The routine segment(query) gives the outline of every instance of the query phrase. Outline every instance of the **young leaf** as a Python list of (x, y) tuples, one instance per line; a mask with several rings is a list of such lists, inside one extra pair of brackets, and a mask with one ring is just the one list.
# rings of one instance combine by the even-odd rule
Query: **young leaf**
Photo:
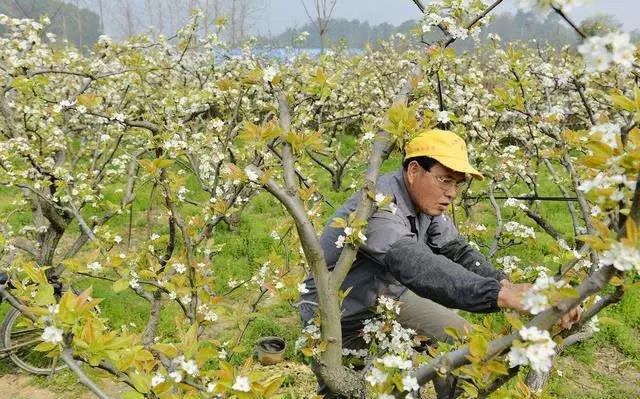
[(125, 279), (120, 279), (120, 280), (115, 281), (112, 287), (113, 291), (117, 293), (123, 291), (129, 287), (129, 281)]

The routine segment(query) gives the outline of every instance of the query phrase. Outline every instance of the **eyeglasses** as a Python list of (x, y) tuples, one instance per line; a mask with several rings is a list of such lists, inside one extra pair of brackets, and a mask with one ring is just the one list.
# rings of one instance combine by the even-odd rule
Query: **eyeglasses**
[(439, 176), (434, 174), (429, 171), (426, 172), (433, 176), (435, 180), (438, 185), (444, 192), (448, 192), (449, 190), (454, 189), (458, 192), (460, 192), (466, 182), (466, 180), (457, 181), (449, 177), (443, 176)]

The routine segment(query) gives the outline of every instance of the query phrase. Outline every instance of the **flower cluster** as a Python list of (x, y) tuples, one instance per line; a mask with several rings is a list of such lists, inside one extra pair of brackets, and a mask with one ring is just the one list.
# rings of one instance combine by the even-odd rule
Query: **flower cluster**
[(618, 64), (624, 68), (630, 69), (634, 60), (635, 46), (630, 43), (630, 36), (626, 33), (610, 33), (604, 36), (594, 36), (587, 39), (578, 47), (578, 51), (583, 56), (588, 72), (604, 72), (608, 70), (612, 64)]
[(353, 227), (348, 226), (344, 228), (344, 234), (339, 235), (335, 243), (336, 248), (342, 248), (346, 242), (363, 244), (366, 243), (367, 238), (358, 228), (357, 232)]
[(413, 340), (416, 334), (414, 330), (405, 328), (395, 320), (400, 310), (400, 303), (392, 298), (381, 296), (378, 300), (378, 304), (376, 310), (378, 315), (377, 319), (366, 320), (363, 329), (363, 338), (367, 344), (380, 350), (384, 355), (374, 361), (373, 366), (365, 376), (366, 381), (372, 386), (374, 391), (381, 395), (388, 394), (394, 385), (394, 381), (402, 381), (402, 389), (410, 393), (419, 389), (416, 378), (412, 376), (413, 366), (413, 359), (416, 355)]
[(397, 212), (397, 207), (393, 200), (393, 196), (389, 195), (386, 195), (382, 193), (377, 193), (373, 199), (378, 209), (382, 209), (387, 210), (394, 214)]
[(578, 189), (586, 193), (587, 193), (593, 190), (600, 190), (604, 194), (608, 192), (608, 197), (601, 196), (598, 200), (598, 202), (604, 202), (607, 198), (616, 202), (624, 199), (625, 195), (623, 190), (625, 186), (631, 189), (635, 188), (635, 181), (628, 180), (626, 176), (622, 174), (609, 175), (604, 172), (600, 172), (592, 179), (583, 181), (578, 187)]
[(55, 326), (46, 326), (41, 336), (41, 338), (46, 342), (54, 344), (60, 344), (63, 340), (63, 331)]
[(522, 201), (515, 198), (509, 198), (505, 200), (504, 205), (506, 207), (513, 207), (525, 210), (527, 209), (527, 207)]
[(620, 125), (613, 123), (604, 123), (592, 127), (589, 132), (589, 134), (596, 137), (614, 149), (618, 147), (618, 142), (617, 137), (619, 137), (621, 133), (621, 129)]
[(640, 250), (636, 247), (620, 242), (616, 242), (608, 249), (602, 253), (599, 263), (602, 266), (607, 265), (611, 265), (618, 270), (623, 271), (627, 271), (634, 270), (640, 273)]
[(519, 334), (525, 342), (515, 341), (507, 357), (510, 367), (515, 367), (519, 365), (530, 365), (532, 369), (540, 373), (549, 371), (552, 366), (552, 360), (556, 353), (555, 350), (556, 344), (551, 338), (548, 331), (543, 331), (534, 326), (532, 327), (524, 327), (519, 330)]
[(497, 258), (495, 261), (503, 266), (503, 270), (506, 274), (510, 274), (515, 270), (516, 270), (521, 259), (516, 256), (502, 256), (504, 257)]
[(567, 286), (565, 280), (557, 280), (553, 277), (542, 273), (536, 280), (532, 287), (526, 292), (522, 299), (523, 307), (532, 314), (537, 314), (547, 309), (550, 305), (547, 294), (551, 290)]
[(524, 239), (531, 238), (535, 238), (535, 233), (533, 228), (526, 226), (514, 221), (510, 221), (504, 224), (504, 230), (509, 233), (515, 237)]
[(309, 322), (303, 329), (300, 336), (298, 338), (295, 343), (295, 347), (296, 351), (300, 351), (306, 356), (310, 357), (318, 355), (321, 351), (319, 347), (321, 337), (321, 333), (320, 328), (315, 320), (310, 320)]
[(516, 7), (523, 12), (528, 13), (526, 12), (537, 11), (544, 15), (551, 11), (551, 6), (556, 7), (566, 12), (567, 12), (573, 8), (579, 6), (583, 3), (583, 0), (516, 0)]

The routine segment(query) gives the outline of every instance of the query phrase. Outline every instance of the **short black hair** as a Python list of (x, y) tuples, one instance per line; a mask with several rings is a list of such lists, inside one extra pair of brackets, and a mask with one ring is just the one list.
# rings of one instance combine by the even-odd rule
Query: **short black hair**
[(405, 171), (408, 169), (408, 165), (413, 161), (416, 161), (424, 170), (429, 171), (430, 171), (431, 167), (432, 167), (438, 163), (438, 161), (430, 157), (424, 156), (416, 156), (418, 157), (413, 157), (405, 159), (402, 166)]

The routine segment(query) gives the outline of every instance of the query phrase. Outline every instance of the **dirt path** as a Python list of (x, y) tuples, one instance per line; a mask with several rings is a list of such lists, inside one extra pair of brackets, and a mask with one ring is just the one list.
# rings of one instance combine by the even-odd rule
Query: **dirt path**
[[(0, 399), (95, 399), (96, 397), (78, 384), (66, 389), (61, 386), (49, 388), (38, 386), (33, 380), (33, 376), (25, 374), (5, 374), (0, 377)], [(122, 393), (126, 390), (125, 387), (109, 384), (102, 387), (107, 394), (114, 398), (119, 398)]]
[[(19, 374), (7, 374), (0, 377), (0, 398), (13, 399), (67, 399), (67, 396), (61, 396), (61, 394), (53, 392), (47, 389), (38, 387), (32, 383), (30, 376)], [(82, 399), (88, 399), (91, 397), (83, 395)]]

